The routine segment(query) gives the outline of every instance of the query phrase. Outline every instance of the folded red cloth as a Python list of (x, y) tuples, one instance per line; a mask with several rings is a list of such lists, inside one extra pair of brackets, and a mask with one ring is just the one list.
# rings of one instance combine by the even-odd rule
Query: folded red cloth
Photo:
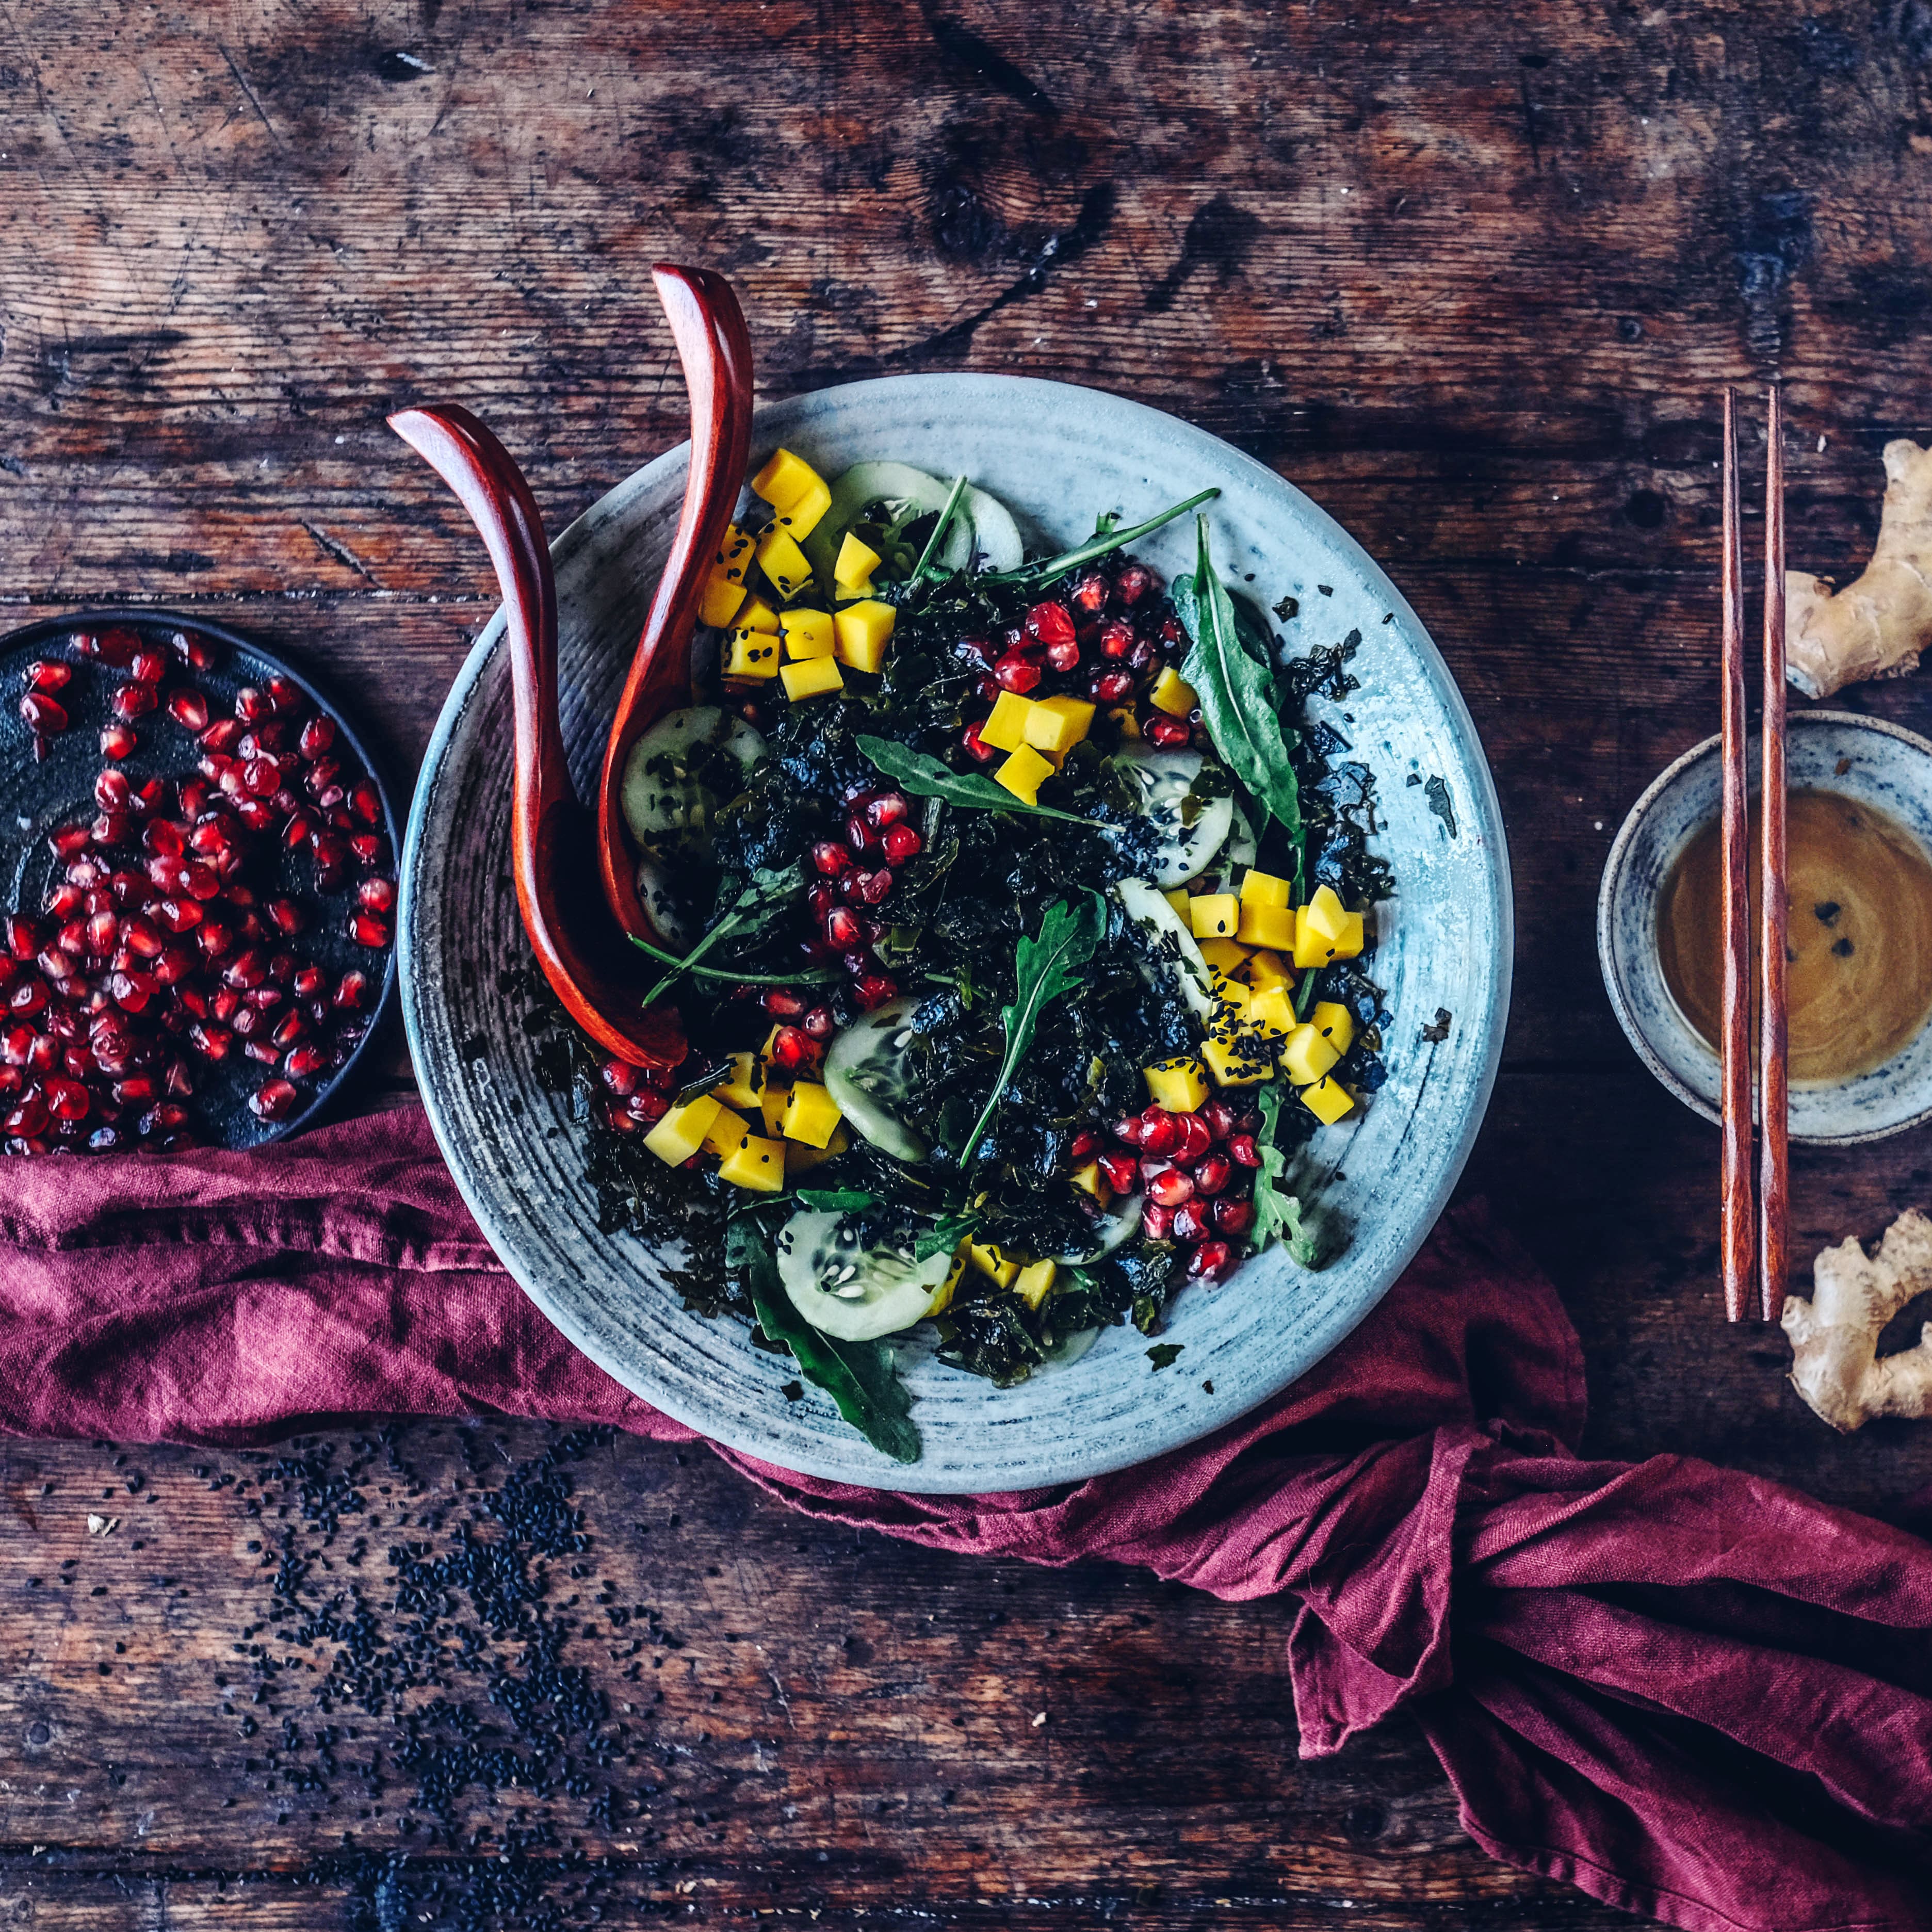
[[(1210, 1440), (1120, 1474), (1052, 1491), (952, 1499), (892, 1495), (802, 1478), (734, 1454), (728, 1459), (790, 1506), (933, 1546), (1060, 1564), (1093, 1556), (1138, 1564), (1233, 1600), (1286, 1592), (1299, 1604), (1287, 1657), (1304, 1756), (1324, 1755), (1398, 1707), (1413, 1710), (1459, 1793), (1466, 1828), (1494, 1856), (1695, 1932), (1866, 1932), (1932, 1926), (1932, 1546), (1774, 1484), (1671, 1455), (1633, 1465), (1577, 1460), (1584, 1396), (1577, 1343), (1550, 1285), (1478, 1209), (1451, 1214), (1372, 1317), (1326, 1361), (1280, 1397)], [(0, 1425), (17, 1433), (242, 1444), (371, 1414), (499, 1414), (609, 1424), (664, 1440), (690, 1438), (571, 1348), (504, 1275), (460, 1203), (418, 1108), (340, 1124), (258, 1155), (8, 1163), (0, 1214)]]

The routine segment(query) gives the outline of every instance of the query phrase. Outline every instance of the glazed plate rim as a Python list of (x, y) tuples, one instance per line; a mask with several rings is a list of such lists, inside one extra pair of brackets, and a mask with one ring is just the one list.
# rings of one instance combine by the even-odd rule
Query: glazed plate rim
[[(1030, 1459), (1023, 1477), (1004, 1469), (998, 1482), (935, 1471), (928, 1460), (874, 1472), (830, 1452), (821, 1455), (778, 1445), (761, 1431), (758, 1414), (734, 1409), (727, 1400), (689, 1402), (652, 1382), (642, 1352), (611, 1347), (520, 1253), (514, 1227), (496, 1214), (444, 1112), (426, 1049), (417, 990), (418, 920), (412, 905), (432, 801), (450, 748), (506, 632), (500, 607), (478, 636), (450, 688), (425, 752), (405, 832), (396, 952), (405, 1031), (426, 1112), (458, 1189), (506, 1270), (544, 1315), (574, 1346), (637, 1397), (720, 1446), (799, 1474), (887, 1491), (934, 1494), (1008, 1492), (1079, 1481), (1138, 1465), (1214, 1435), (1279, 1394), (1324, 1359), (1378, 1304), (1434, 1228), (1466, 1167), (1494, 1091), (1509, 1016), (1514, 971), (1514, 895), (1507, 840), (1493, 776), (1462, 691), (1427, 629), (1396, 586), (1348, 531), (1294, 485), (1233, 445), (1177, 416), (1103, 389), (1032, 376), (944, 372), (869, 379), (761, 402), (754, 416), (754, 438), (770, 415), (806, 406), (822, 410), (892, 391), (912, 406), (928, 386), (1014, 402), (1034, 391), (1041, 406), (1062, 410), (1074, 398), (1086, 410), (1130, 412), (1149, 445), (1197, 442), (1280, 504), (1286, 522), (1357, 572), (1400, 626), (1404, 648), (1417, 658), (1453, 726), (1484, 846), (1494, 957), (1478, 1058), (1468, 1075), (1468, 1106), (1426, 1196), (1411, 1196), (1412, 1227), (1354, 1300), (1328, 1311), (1298, 1353), (1285, 1358), (1283, 1371), (1217, 1415), (1183, 1417), (1174, 1427), (1150, 1404), (1144, 1430), (1126, 1432), (1119, 1449), (1097, 1449), (1082, 1437)], [(574, 520), (550, 545), (560, 576), (575, 552), (668, 475), (686, 470), (690, 445), (681, 442), (629, 474)], [(872, 1454), (854, 1431), (850, 1444)]]

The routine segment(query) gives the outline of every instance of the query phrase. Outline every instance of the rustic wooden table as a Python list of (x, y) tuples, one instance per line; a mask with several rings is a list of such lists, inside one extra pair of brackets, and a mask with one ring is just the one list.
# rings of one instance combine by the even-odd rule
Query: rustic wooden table
[[(407, 400), (460, 398), (487, 416), (527, 468), (554, 529), (680, 434), (678, 376), (645, 270), (663, 254), (722, 268), (742, 290), (768, 395), (880, 372), (961, 367), (1044, 374), (1128, 392), (1208, 426), (1291, 476), (1385, 560), (1462, 680), (1502, 788), (1516, 877), (1518, 994), (1502, 1078), (1466, 1185), (1490, 1193), (1558, 1282), (1588, 1351), (1596, 1454), (1700, 1452), (1906, 1521), (1932, 1471), (1932, 1430), (1880, 1427), (1835, 1440), (1790, 1393), (1777, 1335), (1724, 1327), (1715, 1285), (1714, 1136), (1645, 1076), (1611, 1020), (1592, 953), (1594, 890), (1618, 820), (1659, 765), (1712, 728), (1718, 390), (1724, 382), (1786, 384), (1792, 562), (1843, 572), (1870, 545), (1883, 440), (1924, 431), (1932, 292), (1932, 14), (1917, 0), (1850, 8), (1425, 0), (1400, 5), (757, 4), (240, 0), (192, 8), (0, 0), (0, 598), (20, 616), (116, 601), (194, 608), (279, 641), (357, 699), (398, 774), (410, 771), (490, 595), (473, 537), (382, 418)], [(11, 1922), (57, 1927), (493, 1925), (784, 1916), (842, 1926), (910, 1912), (940, 1924), (1583, 1928), (1628, 1921), (1478, 1853), (1418, 1736), (1397, 1724), (1334, 1762), (1300, 1766), (1280, 1670), (1286, 1610), (1222, 1605), (1133, 1574), (952, 1561), (795, 1519), (699, 1451), (499, 1427), (398, 1426), (315, 1441), (282, 1459), (100, 1444), (14, 1444), (0, 1453), (0, 1890)], [(392, 1656), (369, 1630), (291, 1623), (402, 1546), (469, 1618), (514, 1592), (469, 1532), (507, 1484), (554, 1554), (541, 1656), (448, 1682), (478, 1726), (468, 1752), (362, 1708)], [(1794, 1160), (1798, 1256), (1927, 1199), (1932, 1166), (1922, 1136)], [(492, 1748), (550, 1724), (544, 1791), (490, 1790)], [(1932, 679), (1852, 692), (1850, 704), (1932, 725)]]

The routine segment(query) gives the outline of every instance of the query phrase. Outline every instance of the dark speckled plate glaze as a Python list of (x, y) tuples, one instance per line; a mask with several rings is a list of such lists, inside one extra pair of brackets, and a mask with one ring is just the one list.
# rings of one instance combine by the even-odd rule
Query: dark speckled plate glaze
[[(1363, 1114), (1318, 1136), (1299, 1174), (1336, 1259), (1312, 1274), (1270, 1250), (1218, 1289), (1181, 1294), (1165, 1339), (1183, 1347), (1173, 1366), (1154, 1372), (1143, 1336), (1110, 1329), (1082, 1360), (1006, 1391), (937, 1363), (926, 1330), (904, 1339), (899, 1353), (926, 1447), (917, 1465), (896, 1466), (862, 1442), (816, 1390), (788, 1403), (789, 1360), (754, 1348), (742, 1324), (686, 1312), (655, 1253), (634, 1237), (602, 1234), (566, 1111), (538, 1087), (529, 1043), (495, 992), (497, 974), (526, 959), (508, 868), (511, 690), (500, 614), (482, 634), (443, 710), (416, 796), (405, 848), (400, 935), (405, 1023), (430, 1114), (458, 1184), (499, 1254), (541, 1308), (578, 1346), (640, 1396), (712, 1438), (788, 1469), (879, 1487), (945, 1492), (1004, 1491), (1081, 1479), (1172, 1450), (1224, 1425), (1293, 1382), (1344, 1337), (1384, 1294), (1433, 1225), (1464, 1163), (1491, 1090), (1506, 1021), (1514, 934), (1509, 871), (1496, 796), (1474, 729), (1452, 678), (1415, 614), (1361, 548), (1303, 494), (1222, 441), (1160, 412), (1097, 392), (1022, 378), (944, 374), (855, 383), (762, 408), (753, 435), (754, 464), (782, 442), (830, 476), (862, 458), (896, 458), (946, 476), (963, 470), (1012, 508), (1030, 542), (1054, 548), (1080, 538), (1109, 508), (1132, 521), (1211, 484), (1214, 556), (1260, 604), (1292, 594), (1302, 608), (1286, 634), (1301, 649), (1361, 632), (1360, 690), (1330, 717), (1380, 776), (1383, 851), (1395, 866), (1400, 897), (1380, 909), (1374, 976), (1388, 988), (1389, 1082)], [(688, 458), (680, 446), (636, 473), (584, 514), (556, 542), (564, 733), (579, 790), (590, 795), (618, 692), (675, 524)], [(1136, 548), (1169, 574), (1192, 568), (1191, 518)]]
[[(380, 770), (340, 710), (308, 679), (268, 649), (224, 626), (178, 612), (139, 608), (92, 610), (37, 622), (0, 638), (0, 905), (37, 911), (58, 866), (46, 841), (50, 830), (95, 815), (92, 782), (105, 764), (98, 742), (112, 692), (126, 673), (77, 659), (70, 642), (78, 634), (123, 627), (163, 647), (175, 632), (195, 632), (217, 646), (219, 662), (207, 674), (170, 673), (163, 695), (189, 682), (208, 697), (213, 716), (227, 716), (238, 690), (278, 675), (290, 679), (337, 723), (338, 746), (372, 776), (382, 800), (382, 832), (388, 855), (395, 852), (394, 808)], [(236, 1052), (218, 1068), (197, 1066), (196, 1137), (202, 1143), (245, 1148), (295, 1134), (322, 1112), (355, 1070), (391, 999), (396, 979), (395, 948), (376, 957), (350, 939), (345, 929), (358, 874), (352, 866), (350, 889), (332, 896), (315, 893), (307, 860), (278, 856), (274, 886), (325, 914), (300, 936), (299, 950), (334, 976), (355, 966), (380, 982), (362, 1042), (328, 1079), (304, 1086), (302, 1111), (282, 1123), (258, 1120), (245, 1102), (272, 1071)], [(44, 656), (79, 663), (74, 681), (57, 695), (70, 715), (70, 729), (47, 741), (47, 756), (37, 763), (18, 706), (28, 663)], [(176, 777), (193, 770), (194, 739), (161, 710), (134, 721), (140, 742), (129, 758), (115, 761), (136, 782), (156, 774)]]

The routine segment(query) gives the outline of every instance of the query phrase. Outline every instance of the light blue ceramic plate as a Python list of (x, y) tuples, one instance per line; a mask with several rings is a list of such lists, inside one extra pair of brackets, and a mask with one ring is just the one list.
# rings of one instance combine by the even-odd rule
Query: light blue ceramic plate
[[(754, 466), (782, 442), (830, 476), (862, 458), (896, 458), (944, 476), (964, 471), (1013, 508), (1029, 541), (1054, 549), (1084, 537), (1108, 508), (1131, 523), (1211, 484), (1213, 551), (1224, 573), (1261, 606), (1292, 594), (1302, 610), (1287, 632), (1300, 649), (1361, 633), (1358, 692), (1328, 714), (1381, 779), (1382, 850), (1395, 866), (1400, 896), (1381, 909), (1374, 976), (1388, 990), (1389, 1082), (1363, 1116), (1320, 1135), (1305, 1169), (1340, 1258), (1312, 1274), (1271, 1251), (1218, 1289), (1181, 1294), (1166, 1340), (1183, 1345), (1174, 1365), (1154, 1373), (1139, 1334), (1110, 1330), (1083, 1360), (1006, 1392), (938, 1364), (917, 1335), (901, 1352), (926, 1454), (904, 1468), (872, 1450), (816, 1393), (788, 1403), (789, 1362), (753, 1348), (742, 1324), (686, 1312), (656, 1255), (632, 1237), (601, 1234), (566, 1113), (538, 1086), (526, 1040), (495, 992), (497, 973), (527, 958), (510, 881), (511, 698), (500, 614), (483, 631), (443, 710), (414, 803), (404, 862), (400, 942), (406, 1024), (424, 1100), (457, 1181), (498, 1254), (540, 1307), (577, 1345), (641, 1397), (715, 1439), (794, 1471), (902, 1490), (998, 1492), (1078, 1479), (1130, 1464), (1198, 1438), (1285, 1388), (1336, 1345), (1384, 1294), (1436, 1220), (1468, 1156), (1492, 1088), (1505, 1026), (1514, 937), (1509, 871), (1496, 797), (1474, 726), (1453, 680), (1417, 616), (1364, 550), (1305, 496), (1226, 443), (1168, 415), (1108, 394), (1058, 383), (994, 376), (934, 375), (849, 384), (761, 408), (752, 438)], [(679, 512), (688, 454), (682, 446), (643, 468), (594, 506), (556, 541), (564, 732), (579, 790), (590, 796), (616, 699)], [(1137, 548), (1169, 574), (1192, 567), (1191, 518)]]

